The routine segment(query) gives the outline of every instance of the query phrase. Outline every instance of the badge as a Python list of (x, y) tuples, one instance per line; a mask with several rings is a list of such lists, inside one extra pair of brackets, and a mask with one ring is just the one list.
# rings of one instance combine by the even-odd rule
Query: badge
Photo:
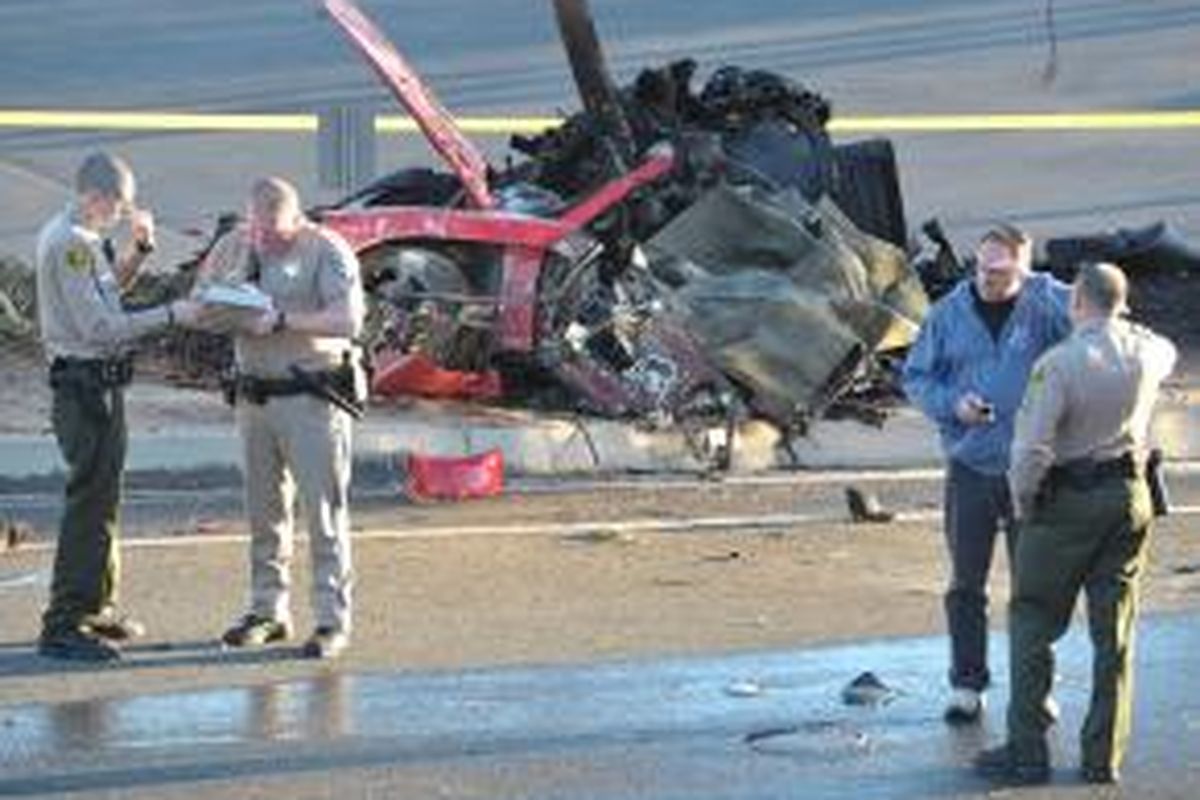
[(1033, 396), (1040, 392), (1045, 382), (1046, 375), (1045, 374), (1046, 370), (1045, 366), (1039, 364), (1033, 371), (1030, 376), (1028, 383), (1027, 392), (1028, 396)]
[(292, 261), (284, 264), (281, 268), (284, 276), (289, 280), (296, 280), (300, 273), (301, 268), (300, 263), (296, 261)]
[(66, 250), (65, 257), (65, 263), (72, 270), (78, 272), (87, 272), (94, 266), (94, 254), (89, 246), (82, 244), (73, 244)]

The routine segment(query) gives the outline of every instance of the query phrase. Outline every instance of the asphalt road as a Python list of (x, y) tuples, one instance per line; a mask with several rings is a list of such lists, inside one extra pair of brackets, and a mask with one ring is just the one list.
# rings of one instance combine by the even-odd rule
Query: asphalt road
[[(510, 479), (503, 496), (473, 502), (421, 504), (404, 500), (394, 481), (357, 484), (353, 500), (356, 531), (373, 531), (390, 538), (491, 534), (558, 536), (618, 535), (622, 532), (659, 531), (710, 530), (796, 530), (851, 522), (845, 491), (852, 486), (876, 500), (878, 507), (902, 522), (913, 522), (935, 527), (940, 524), (943, 486), (940, 470), (827, 471), (745, 476), (709, 480), (677, 476), (585, 479)], [(128, 541), (163, 540), (242, 528), (242, 487), (213, 486), (200, 489), (126, 491), (122, 509), (122, 531)], [(0, 494), (3, 511), (32, 527), (32, 541), (52, 543), (62, 502), (59, 490), (21, 494)], [(1200, 515), (1200, 469), (1193, 463), (1169, 466), (1166, 479), (1172, 508), (1171, 527), (1183, 530)]]
[[(1042, 0), (907, 3), (854, 0), (807, 3), (592, 0), (597, 23), (618, 78), (629, 79), (640, 68), (691, 55), (700, 61), (702, 75), (724, 62), (778, 70), (823, 92), (843, 115), (1188, 108), (1200, 104), (1200, 62), (1193, 57), (1200, 7), (1190, 0), (1059, 0), (1055, 5), (1058, 68), (1053, 82), (1045, 80), (1050, 48)], [(86, 0), (7, 0), (0, 9), (0, 51), (6, 55), (0, 82), (0, 107), (219, 110), (315, 110), (332, 103), (363, 101), (394, 109), (372, 76), (310, 0), (210, 0), (110, 0), (100, 7)], [(986, 221), (1000, 216), (1019, 219), (1038, 235), (1087, 232), (1166, 219), (1200, 239), (1193, 130), (1091, 133), (907, 134), (896, 137), (906, 203), (913, 223), (938, 214), (955, 239), (968, 242)], [(364, 4), (457, 114), (549, 113), (578, 107), (548, 1), (498, 0), (490, 3), (366, 0)], [(206, 226), (221, 209), (238, 207), (248, 175), (269, 171), (292, 175), (313, 199), (330, 199), (315, 183), (315, 144), (308, 135), (131, 135), (102, 137), (135, 160), (145, 194), (174, 231)], [(38, 222), (60, 202), (61, 187), (83, 150), (99, 142), (94, 132), (0, 131), (0, 251), (27, 256)], [(381, 144), (380, 165), (427, 163), (432, 157), (422, 141), (392, 138)], [(507, 152), (503, 136), (480, 140), (495, 159)], [(188, 242), (168, 241), (172, 257), (186, 251)]]
[[(979, 728), (949, 729), (939, 720), (938, 689), (944, 641), (938, 637), (884, 641), (844, 647), (692, 659), (645, 660), (561, 668), (488, 669), (470, 672), (351, 675), (333, 672), (311, 679), (214, 690), (0, 708), (0, 796), (163, 797), (338, 797), (735, 798), (747, 800), (866, 798), (992, 797), (990, 784), (970, 773), (971, 756), (1003, 736), (998, 713)], [(1164, 615), (1142, 625), (1137, 739), (1121, 797), (1190, 799), (1200, 775), (1196, 736), (1200, 723), (1197, 695), (1178, 691), (1199, 641), (1191, 618)], [(1087, 700), (1088, 645), (1078, 630), (1059, 647), (1061, 679), (1055, 691), (1065, 714), (1049, 738), (1057, 769), (1051, 787), (1018, 793), (1022, 797), (1057, 798), (1111, 796), (1078, 783), (1076, 732)], [(877, 673), (891, 690), (883, 705), (853, 706), (841, 702), (841, 689), (864, 669)]]
[[(936, 112), (1117, 107), (1163, 108), (1196, 105), (1200, 96), (1187, 46), (1200, 23), (1200, 6), (1181, 0), (1061, 0), (1054, 4), (1060, 78), (1048, 86), (1041, 80), (1049, 50), (1043, 0), (928, 0), (919, 4), (862, 0), (706, 2), (590, 0), (616, 74), (627, 78), (649, 63), (687, 56), (709, 69), (726, 62), (777, 69), (830, 93), (839, 109), (852, 113)], [(8, 0), (0, 11), (0, 42), (7, 57), (0, 106), (172, 107), (239, 110), (308, 109), (325, 102), (384, 98), (382, 92), (365, 73), (330, 24), (316, 12), (317, 0), (212, 0), (200, 5), (181, 0), (109, 0), (99, 9), (89, 0)], [(546, 111), (576, 102), (548, 0), (497, 0), (484, 4), (461, 0), (360, 0), (457, 111)]]
[[(733, 566), (805, 560), (796, 549), (814, 536), (827, 543), (809, 556), (845, 580), (881, 584), (900, 559), (919, 563), (935, 545), (939, 481), (923, 471), (855, 481), (909, 521), (888, 525), (846, 526), (841, 474), (789, 475), (714, 483), (643, 479), (590, 485), (531, 482), (493, 502), (401, 507), (382, 497), (356, 503), (357, 567), (363, 584), (361, 648), (340, 664), (311, 665), (283, 650), (222, 654), (207, 637), (243, 547), (223, 540), (240, 525), (239, 514), (211, 495), (132, 498), (127, 560), (149, 597), (184, 614), (176, 617), (146, 603), (162, 637), (131, 647), (127, 659), (111, 669), (48, 663), (30, 653), (31, 605), (43, 593), (48, 566), (46, 542), (20, 547), (0, 564), (0, 640), (0, 796), (268, 798), (420, 797), (641, 798), (893, 798), (990, 796), (967, 767), (977, 749), (1002, 737), (1003, 679), (983, 729), (954, 732), (940, 722), (945, 654), (944, 637), (899, 638), (802, 649), (761, 651), (768, 628), (756, 627), (751, 646), (662, 659), (663, 640), (691, 630), (669, 615), (670, 592), (693, 589), (714, 594), (694, 624), (720, 626), (722, 602)], [(1185, 799), (1200, 776), (1200, 714), (1190, 662), (1196, 649), (1194, 551), (1181, 541), (1194, 538), (1190, 515), (1170, 518), (1158, 531), (1151, 587), (1183, 612), (1148, 616), (1140, 627), (1137, 736), (1124, 796)], [(532, 583), (537, 605), (563, 614), (524, 614), (499, 628), (508, 637), (536, 636), (547, 652), (569, 650), (567, 625), (588, 631), (589, 608), (618, 608), (631, 601), (593, 583), (575, 558), (620, 562), (622, 574), (641, 571), (660, 547), (673, 554), (671, 569), (654, 568), (657, 591), (640, 595), (628, 612), (652, 622), (654, 645), (618, 661), (540, 657), (496, 667), (466, 658), (434, 670), (415, 668), (405, 647), (429, 648), (413, 615), (443, 616), (449, 638), (477, 636), (469, 596), (483, 593), (489, 606), (512, 607), (518, 599), (491, 581), (490, 572), (512, 570)], [(1033, 798), (1091, 797), (1073, 778), (1077, 730), (1088, 692), (1089, 650), (1080, 624), (1060, 649), (1056, 693), (1067, 713), (1052, 739), (1058, 771), (1053, 786)], [(732, 523), (677, 539), (619, 532), (620, 521), (682, 522), (693, 516), (762, 519), (782, 513), (811, 514), (808, 523), (780, 523), (737, 538)], [(403, 561), (437, 571), (427, 552), (454, 552), (466, 537), (486, 545), (485, 563), (457, 562), (447, 596), (414, 594)], [(840, 688), (863, 670), (875, 670), (898, 694), (881, 708), (849, 708), (839, 702)], [(570, 589), (556, 592), (548, 575), (515, 566), (501, 554), (513, 546), (535, 554), (534, 563), (566, 577)], [(755, 627), (780, 615), (762, 602), (780, 589), (761, 571), (752, 591)], [(880, 593), (888, 618), (917, 584), (933, 606), (934, 583), (927, 577)], [(1200, 483), (1194, 474), (1177, 474), (1175, 499), (1196, 514)], [(199, 516), (208, 523), (187, 540), (143, 535), (194, 526)], [(787, 582), (786, 592), (827, 597), (804, 580)], [(1005, 674), (1003, 636), (996, 632), (993, 669)], [(200, 584), (186, 595), (169, 590), (181, 580)], [(692, 584), (704, 569), (710, 583)]]

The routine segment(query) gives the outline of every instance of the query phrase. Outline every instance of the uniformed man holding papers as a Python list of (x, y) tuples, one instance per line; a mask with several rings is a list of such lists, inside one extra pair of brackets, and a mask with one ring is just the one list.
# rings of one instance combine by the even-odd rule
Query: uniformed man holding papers
[(302, 648), (306, 657), (336, 658), (348, 645), (351, 632), (351, 546), (349, 534), (349, 498), (352, 416), (360, 410), (366, 391), (354, 343), (363, 326), (364, 300), (358, 260), (343, 238), (305, 218), (295, 188), (281, 178), (264, 178), (253, 184), (245, 223), (219, 240), (202, 266), (196, 298), (208, 301), (207, 321), (234, 329), (237, 373), (230, 385), (243, 444), (247, 508), (251, 532), (249, 609), (221, 638), (228, 647), (258, 646), (290, 638), (293, 628), (289, 594), (293, 536), (293, 500), (298, 487), (307, 524), (314, 573), (312, 603), (316, 627)]
[[(192, 322), (199, 307), (187, 300), (131, 313), (122, 308), (122, 291), (131, 285), (154, 247), (154, 221), (151, 212), (134, 207), (135, 178), (126, 161), (103, 151), (88, 156), (76, 172), (74, 198), (40, 230), (36, 256), (39, 322), (52, 390), (52, 426), (67, 467), (64, 513), (61, 520), (48, 608), (44, 614), (38, 652), (47, 657), (84, 660), (110, 660), (120, 658), (119, 644), (142, 633), (142, 626), (118, 611), (119, 559), (119, 511), (126, 444), (124, 389), (133, 376), (128, 347), (137, 336), (174, 324)], [(124, 220), (130, 229), (129, 243), (120, 253), (107, 236)]]

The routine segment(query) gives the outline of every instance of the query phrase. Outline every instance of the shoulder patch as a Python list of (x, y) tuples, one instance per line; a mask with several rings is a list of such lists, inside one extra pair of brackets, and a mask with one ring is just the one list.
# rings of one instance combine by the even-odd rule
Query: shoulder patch
[(1043, 392), (1045, 385), (1047, 370), (1045, 364), (1039, 363), (1034, 368), (1029, 377), (1025, 392), (1026, 401), (1038, 398)]
[(90, 247), (81, 243), (77, 243), (69, 246), (64, 255), (65, 264), (74, 271), (79, 272), (85, 272), (90, 271), (94, 264), (94, 255)]

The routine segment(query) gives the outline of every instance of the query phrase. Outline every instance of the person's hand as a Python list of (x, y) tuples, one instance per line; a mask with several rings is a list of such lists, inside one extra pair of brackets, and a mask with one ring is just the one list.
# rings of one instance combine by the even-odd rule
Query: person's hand
[(242, 330), (246, 334), (259, 337), (269, 335), (278, 331), (281, 312), (275, 309), (265, 310), (260, 314), (251, 318), (243, 323)]
[(975, 392), (968, 392), (961, 397), (955, 406), (955, 413), (960, 422), (969, 426), (989, 424), (994, 421), (994, 410), (991, 404)]
[(204, 306), (194, 300), (182, 299), (170, 303), (170, 312), (175, 323), (186, 327), (196, 327), (201, 319)]
[(135, 208), (130, 213), (130, 226), (132, 239), (140, 252), (147, 253), (156, 248), (156, 229), (153, 214), (147, 209)]

